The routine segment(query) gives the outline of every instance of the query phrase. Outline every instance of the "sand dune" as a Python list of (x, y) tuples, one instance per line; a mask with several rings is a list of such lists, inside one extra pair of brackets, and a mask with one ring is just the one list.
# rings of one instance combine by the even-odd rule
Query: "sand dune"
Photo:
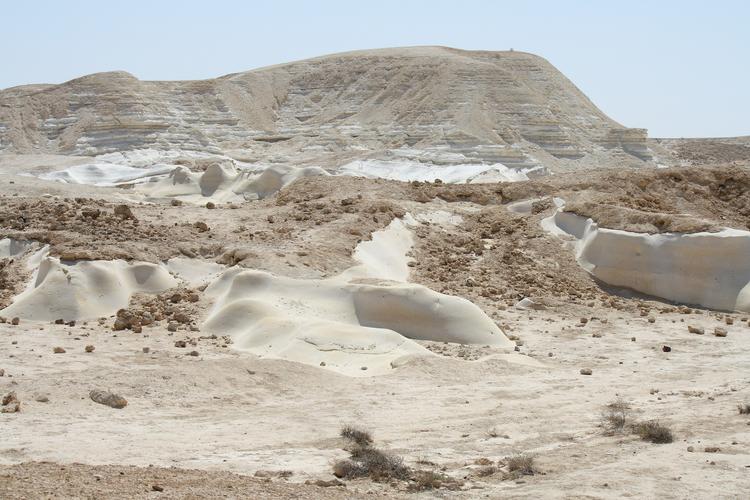
[(649, 234), (601, 228), (591, 219), (559, 210), (542, 224), (557, 234), (573, 238), (577, 261), (586, 271), (606, 283), (678, 302), (722, 310), (750, 311), (750, 267), (745, 263), (750, 251), (750, 232), (733, 229), (725, 229), (719, 232), (675, 233)]

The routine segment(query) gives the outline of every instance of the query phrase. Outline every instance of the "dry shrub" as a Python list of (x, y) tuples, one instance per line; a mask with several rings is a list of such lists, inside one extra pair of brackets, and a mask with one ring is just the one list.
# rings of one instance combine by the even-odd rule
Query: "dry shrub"
[(517, 476), (524, 475), (531, 475), (535, 474), (534, 458), (530, 455), (526, 454), (520, 454), (509, 457), (507, 461), (507, 467), (509, 472)]
[(671, 443), (673, 440), (673, 435), (670, 429), (667, 427), (654, 420), (654, 421), (643, 422), (633, 425), (633, 431), (642, 439), (653, 443), (660, 444)]
[(364, 430), (348, 425), (343, 427), (340, 432), (340, 436), (345, 439), (361, 447), (365, 447), (371, 445), (373, 442), (372, 434), (368, 431)]
[(408, 479), (412, 471), (403, 463), (403, 459), (379, 449), (372, 447), (373, 440), (370, 432), (345, 425), (340, 432), (341, 436), (352, 444), (349, 459), (340, 461), (334, 464), (333, 471), (337, 477), (349, 479), (361, 477), (369, 477), (375, 481), (386, 481), (392, 479)]
[(432, 490), (443, 488), (454, 490), (460, 488), (462, 483), (444, 474), (432, 471), (419, 470), (414, 473), (412, 479), (413, 482), (409, 485), (407, 489), (412, 492)]
[(611, 432), (622, 432), (623, 430), (629, 422), (631, 417), (631, 406), (623, 400), (619, 398), (606, 406), (602, 414), (602, 422), (604, 427)]

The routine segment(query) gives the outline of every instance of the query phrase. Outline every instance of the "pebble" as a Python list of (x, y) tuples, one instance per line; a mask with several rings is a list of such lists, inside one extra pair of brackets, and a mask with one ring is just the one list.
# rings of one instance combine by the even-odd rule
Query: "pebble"
[(592, 375), (592, 370), (588, 368), (584, 368), (580, 370), (580, 374), (585, 375)]

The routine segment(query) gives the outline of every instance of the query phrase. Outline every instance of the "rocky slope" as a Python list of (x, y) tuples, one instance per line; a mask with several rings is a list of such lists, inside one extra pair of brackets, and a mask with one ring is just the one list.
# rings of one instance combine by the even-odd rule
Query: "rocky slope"
[(274, 66), (202, 81), (146, 82), (124, 72), (93, 74), (58, 85), (32, 85), (0, 90), (0, 151), (89, 155), (143, 148), (194, 150), (229, 153), (246, 160), (313, 162), (331, 162), (333, 167), (348, 159), (378, 156), (414, 157), (439, 163), (464, 162), (500, 162), (510, 166), (564, 166), (577, 159), (576, 164), (597, 163), (636, 165), (652, 159), (644, 129), (627, 129), (607, 117), (580, 90), (546, 60), (528, 53), (464, 51), (441, 47), (417, 47), (345, 53)]

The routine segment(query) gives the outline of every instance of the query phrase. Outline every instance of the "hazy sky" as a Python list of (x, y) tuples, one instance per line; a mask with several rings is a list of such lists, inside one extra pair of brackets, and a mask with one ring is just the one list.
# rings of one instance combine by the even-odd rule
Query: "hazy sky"
[(275, 1), (140, 1), (22, 1), (0, 0), (0, 55), (0, 88), (29, 83), (57, 83), (94, 72), (123, 69), (142, 79), (200, 79), (303, 58), (356, 49), (419, 45), (443, 45), (467, 49), (529, 51), (545, 57), (587, 94), (602, 110), (625, 126), (648, 128), (652, 137), (750, 135), (750, 1), (655, 1), (562, 1), (385, 0)]

